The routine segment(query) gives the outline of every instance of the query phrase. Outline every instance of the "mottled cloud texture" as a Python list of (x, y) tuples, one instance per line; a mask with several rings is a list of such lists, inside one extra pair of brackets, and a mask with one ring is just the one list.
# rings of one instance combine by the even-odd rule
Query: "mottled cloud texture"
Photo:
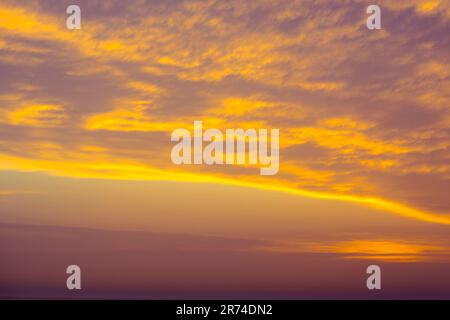
[[(0, 168), (6, 170), (44, 171), (64, 176), (124, 179), (162, 179), (244, 184), (327, 198), (338, 198), (381, 206), (394, 212), (428, 221), (450, 224), (450, 152), (450, 64), (450, 1), (377, 1), (382, 9), (382, 31), (369, 31), (366, 27), (366, 1), (146, 1), (77, 1), (82, 10), (82, 31), (68, 31), (65, 26), (65, 9), (72, 1), (2, 1), (0, 5)], [(273, 177), (260, 177), (256, 167), (200, 166), (175, 167), (170, 160), (170, 132), (179, 127), (191, 128), (194, 120), (203, 120), (204, 128), (280, 128), (280, 173)]]

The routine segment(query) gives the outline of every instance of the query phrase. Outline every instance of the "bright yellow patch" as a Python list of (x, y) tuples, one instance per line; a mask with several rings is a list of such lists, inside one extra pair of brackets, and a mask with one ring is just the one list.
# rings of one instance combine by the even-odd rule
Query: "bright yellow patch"
[(433, 12), (434, 11), (439, 7), (440, 3), (440, 1), (436, 0), (432, 1), (427, 1), (421, 4), (419, 8), (419, 11), (425, 13)]
[(52, 127), (61, 125), (66, 117), (61, 106), (53, 105), (32, 105), (17, 109), (12, 111), (7, 114), (7, 119), (10, 124), (15, 125), (31, 126), (40, 127)]

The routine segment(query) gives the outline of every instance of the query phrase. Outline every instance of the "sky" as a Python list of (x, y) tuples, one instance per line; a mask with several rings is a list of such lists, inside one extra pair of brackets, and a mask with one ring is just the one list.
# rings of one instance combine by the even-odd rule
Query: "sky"
[[(420, 262), (437, 259), (441, 263), (448, 263), (450, 212), (450, 37), (450, 0), (376, 1), (382, 11), (382, 30), (368, 30), (366, 25), (368, 1), (292, 1), (145, 1), (80, 0), (82, 30), (66, 29), (66, 9), (73, 1), (2, 0), (0, 4), (0, 225), (32, 225), (102, 229), (124, 232), (162, 232), (266, 241), (257, 248), (267, 254), (336, 254), (343, 259)], [(191, 129), (195, 120), (202, 120), (204, 128), (280, 129), (280, 167), (277, 175), (261, 177), (258, 166), (174, 165), (171, 160), (171, 132), (179, 127)], [(11, 257), (8, 272), (14, 272), (16, 257)]]

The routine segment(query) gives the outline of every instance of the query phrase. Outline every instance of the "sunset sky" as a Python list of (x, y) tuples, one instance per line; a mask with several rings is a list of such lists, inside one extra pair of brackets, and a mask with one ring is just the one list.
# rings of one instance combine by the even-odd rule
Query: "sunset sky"
[[(382, 30), (368, 30), (366, 25), (368, 1), (299, 0), (221, 1), (80, 0), (82, 30), (66, 29), (66, 8), (75, 1), (57, 0), (0, 0), (0, 223), (4, 241), (0, 249), (7, 258), (5, 273), (0, 272), (0, 287), (13, 296), (26, 279), (14, 271), (16, 259), (8, 244), (14, 246), (14, 225), (98, 229), (122, 232), (152, 232), (251, 241), (235, 247), (264, 254), (337, 255), (337, 259), (420, 264), (430, 260), (448, 268), (450, 261), (450, 0), (417, 0), (375, 1), (382, 8)], [(204, 128), (280, 129), (280, 169), (276, 176), (260, 176), (258, 166), (173, 165), (171, 159), (171, 132), (178, 128), (192, 129), (194, 120), (202, 120)], [(448, 279), (440, 284), (450, 296)], [(214, 245), (202, 240), (208, 250), (214, 251)], [(241, 267), (252, 269), (254, 261)], [(214, 292), (225, 290), (218, 283)]]

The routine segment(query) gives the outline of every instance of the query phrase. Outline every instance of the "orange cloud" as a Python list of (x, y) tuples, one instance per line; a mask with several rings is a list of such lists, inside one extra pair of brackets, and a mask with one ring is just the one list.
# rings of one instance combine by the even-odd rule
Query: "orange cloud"
[(260, 248), (265, 251), (295, 253), (313, 252), (318, 253), (333, 253), (341, 255), (345, 259), (359, 259), (376, 261), (395, 262), (420, 262), (432, 260), (437, 260), (448, 259), (449, 248), (442, 244), (437, 243), (417, 242), (413, 242), (401, 240), (385, 240), (377, 239), (361, 240), (357, 240), (343, 241), (335, 243), (285, 242), (277, 242), (270, 246)]
[(53, 127), (62, 125), (67, 116), (64, 112), (64, 110), (61, 106), (55, 105), (30, 105), (13, 110), (7, 113), (6, 117), (8, 122), (13, 125), (31, 126), (38, 127)]

